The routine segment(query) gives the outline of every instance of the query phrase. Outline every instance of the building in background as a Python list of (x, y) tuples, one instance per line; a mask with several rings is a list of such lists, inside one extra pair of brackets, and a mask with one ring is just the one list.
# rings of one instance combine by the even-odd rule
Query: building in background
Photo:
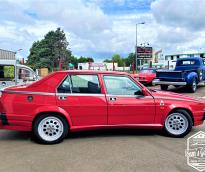
[(199, 53), (187, 53), (177, 54), (165, 55), (164, 61), (164, 65), (166, 68), (173, 69), (175, 68), (176, 62), (178, 58), (193, 57), (200, 57), (204, 59), (205, 61), (205, 52), (200, 52), (202, 53), (197, 52)]
[(95, 70), (110, 71), (114, 71), (112, 70), (121, 71), (130, 71), (130, 67), (120, 67), (119, 68), (118, 63), (114, 62), (116, 63), (105, 63), (107, 62), (99, 63), (90, 63), (86, 62), (88, 63), (78, 63), (78, 70)]
[(0, 49), (0, 59), (3, 60), (16, 60), (15, 54), (17, 53), (12, 51)]

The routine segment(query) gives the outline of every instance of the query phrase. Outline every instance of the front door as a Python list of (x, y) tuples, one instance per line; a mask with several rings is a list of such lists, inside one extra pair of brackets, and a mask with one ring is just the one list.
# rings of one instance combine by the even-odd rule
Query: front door
[(152, 96), (146, 96), (142, 95), (142, 91), (140, 86), (138, 86), (136, 82), (129, 77), (127, 76), (118, 76), (104, 75), (103, 77), (105, 86), (106, 88), (106, 95), (108, 103), (108, 124), (112, 125), (125, 124), (150, 124), (154, 123), (155, 111), (155, 105), (154, 100)]
[(75, 126), (98, 125), (106, 125), (107, 123), (107, 104), (106, 100), (105, 95), (101, 93), (101, 90), (99, 80), (97, 75), (87, 75), (75, 74), (77, 75), (71, 74), (73, 75), (68, 75), (66, 79), (61, 83), (57, 90), (57, 95), (56, 99), (57, 101), (57, 105), (65, 110), (70, 115), (72, 123)]

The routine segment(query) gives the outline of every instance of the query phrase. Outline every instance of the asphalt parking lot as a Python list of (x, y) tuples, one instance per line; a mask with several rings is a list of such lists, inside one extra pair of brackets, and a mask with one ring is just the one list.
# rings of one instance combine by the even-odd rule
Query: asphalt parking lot
[[(130, 171), (150, 171), (163, 172), (168, 171), (172, 172), (183, 171), (197, 171), (188, 166), (186, 160), (185, 153), (187, 138), (200, 130), (205, 131), (205, 125), (201, 126), (193, 129), (191, 133), (184, 138), (171, 138), (164, 136), (160, 131), (146, 130), (130, 130), (126, 129), (114, 130), (91, 131), (75, 133), (71, 134), (63, 143), (56, 145), (43, 145), (37, 144), (30, 139), (31, 134), (26, 132), (6, 131), (0, 131), (0, 172), (41, 172), (45, 171), (52, 172), (73, 172), (84, 171), (90, 172), (113, 171), (121, 172)], [(183, 88), (177, 88), (179, 89), (172, 88), (169, 90), (173, 91), (204, 99), (205, 93), (205, 87), (199, 87), (196, 93), (189, 93)]]

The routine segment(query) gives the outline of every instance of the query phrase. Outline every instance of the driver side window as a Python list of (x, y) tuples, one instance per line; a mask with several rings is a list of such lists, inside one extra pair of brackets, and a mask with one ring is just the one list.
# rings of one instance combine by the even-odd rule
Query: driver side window
[(142, 91), (140, 87), (135, 84), (129, 77), (123, 76), (104, 76), (104, 80), (107, 92), (107, 94), (116, 95), (142, 95)]

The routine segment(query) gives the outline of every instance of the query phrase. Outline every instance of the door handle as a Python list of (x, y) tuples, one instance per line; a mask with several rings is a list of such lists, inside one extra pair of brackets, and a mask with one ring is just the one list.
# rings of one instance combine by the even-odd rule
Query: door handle
[(66, 100), (67, 98), (67, 96), (59, 96), (58, 99), (61, 100)]
[(116, 101), (118, 99), (115, 97), (110, 97), (109, 100), (112, 101)]

